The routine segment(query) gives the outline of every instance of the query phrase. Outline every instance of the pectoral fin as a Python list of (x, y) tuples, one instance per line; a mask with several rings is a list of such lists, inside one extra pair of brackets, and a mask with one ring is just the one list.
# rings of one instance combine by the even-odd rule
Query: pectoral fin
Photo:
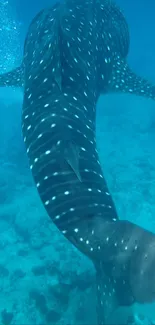
[(21, 66), (14, 69), (6, 73), (0, 75), (0, 87), (23, 87), (24, 85), (24, 70), (23, 63)]
[(118, 58), (119, 59), (116, 59), (113, 65), (112, 73), (111, 77), (109, 81), (108, 91), (117, 92), (122, 92), (127, 93), (134, 94), (138, 96), (141, 96), (153, 99), (154, 101), (155, 97), (155, 85), (151, 84), (148, 80), (141, 77), (137, 75), (133, 72), (125, 61)]

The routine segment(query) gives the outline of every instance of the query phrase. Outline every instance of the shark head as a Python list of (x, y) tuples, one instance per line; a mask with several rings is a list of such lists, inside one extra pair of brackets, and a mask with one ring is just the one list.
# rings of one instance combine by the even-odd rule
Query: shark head
[(119, 91), (132, 93), (154, 99), (155, 87), (133, 73), (126, 62), (126, 58), (129, 48), (129, 37), (128, 26), (124, 17), (120, 10), (113, 2), (106, 0), (93, 0), (89, 1), (77, 0), (66, 0), (60, 4), (41, 11), (33, 20), (30, 26), (26, 37), (22, 64), (19, 68), (0, 76), (0, 86), (24, 86), (24, 96), (22, 114), (22, 125), (23, 135), (30, 166), (35, 183), (42, 202), (49, 216), (66, 238), (93, 261), (97, 274), (97, 304), (98, 324), (106, 324), (109, 316), (115, 308), (122, 305), (129, 306), (136, 302), (144, 303), (155, 301), (154, 279), (155, 253), (155, 235), (127, 221), (119, 220), (116, 209), (101, 168), (96, 145), (95, 127), (96, 103), (100, 94), (104, 92)]

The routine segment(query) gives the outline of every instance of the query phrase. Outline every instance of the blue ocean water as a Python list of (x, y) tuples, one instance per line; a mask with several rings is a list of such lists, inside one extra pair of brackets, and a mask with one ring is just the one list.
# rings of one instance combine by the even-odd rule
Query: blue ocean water
[[(96, 320), (95, 293), (95, 284), (94, 271), (91, 263), (69, 244), (50, 221), (39, 199), (30, 174), (22, 138), (20, 121), (21, 119), (22, 91), (15, 89), (0, 89), (0, 249), (0, 321), (3, 325), (16, 324), (75, 324), (95, 324)], [(115, 201), (120, 218), (125, 218), (155, 232), (155, 199), (155, 153), (154, 149), (155, 133), (155, 105), (153, 101), (129, 95), (111, 95), (102, 96), (98, 104), (97, 117), (97, 142), (105, 177)], [(155, 83), (155, 39), (154, 35), (155, 25), (154, 15), (155, 7), (154, 1), (144, 1), (116, 0), (124, 11), (130, 28), (131, 40), (129, 59), (130, 64), (139, 75), (146, 77)], [(40, 9), (53, 3), (49, 0), (33, 2), (29, 0), (0, 1), (0, 74), (15, 67), (21, 62), (24, 39), (30, 21)], [(135, 313), (140, 313), (155, 320), (154, 306), (135, 306)], [(140, 324), (146, 324), (145, 318)], [(117, 324), (120, 320), (118, 314)]]

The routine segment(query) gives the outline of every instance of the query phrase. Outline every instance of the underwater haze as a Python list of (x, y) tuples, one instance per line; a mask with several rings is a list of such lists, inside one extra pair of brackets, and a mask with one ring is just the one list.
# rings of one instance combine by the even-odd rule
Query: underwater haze
[[(30, 171), (21, 129), (21, 114), (23, 98), (23, 89), (13, 88), (0, 88), (0, 324), (7, 325), (60, 324), (67, 325), (97, 324), (96, 309), (95, 271), (90, 260), (79, 252), (74, 246), (69, 243), (51, 221), (40, 200)], [(149, 99), (127, 94), (110, 94), (100, 96), (97, 106), (97, 118), (96, 123), (97, 145), (104, 175), (116, 206), (120, 219), (128, 220), (154, 233), (155, 231), (155, 102)], [(122, 9), (129, 25), (130, 35), (130, 50), (128, 58), (130, 65), (138, 75), (143, 76), (155, 84), (155, 21), (154, 17), (155, 5), (154, 0), (117, 0), (116, 2)], [(24, 42), (28, 27), (34, 16), (43, 8), (53, 5), (57, 1), (47, 0), (0, 0), (0, 75), (19, 66), (22, 60)], [(136, 304), (132, 309), (135, 316), (134, 322), (131, 317), (132, 311), (128, 308), (122, 308), (115, 316), (112, 324), (140, 324), (148, 325), (155, 324), (155, 304), (141, 305)]]

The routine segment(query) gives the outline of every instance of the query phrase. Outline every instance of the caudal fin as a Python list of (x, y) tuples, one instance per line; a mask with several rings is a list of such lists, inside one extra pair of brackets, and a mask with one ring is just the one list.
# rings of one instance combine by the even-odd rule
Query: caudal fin
[(111, 77), (109, 81), (108, 91), (117, 92), (122, 92), (127, 93), (134, 94), (138, 96), (141, 96), (153, 99), (154, 101), (155, 97), (155, 85), (153, 85), (147, 80), (135, 74), (130, 68), (126, 62), (118, 57), (115, 61), (113, 65), (113, 68)]
[(21, 65), (21, 66), (14, 69), (9, 72), (5, 73), (0, 75), (0, 87), (11, 87), (9, 86), (16, 87), (23, 87), (24, 85), (24, 72), (23, 65)]
[(101, 325), (109, 324), (114, 313), (119, 307), (126, 307), (132, 306), (135, 301), (130, 283), (129, 278), (129, 274), (126, 274), (121, 277), (121, 276), (117, 277), (116, 278), (114, 274), (111, 274), (111, 265), (109, 264), (104, 263), (100, 262), (98, 265), (96, 264), (96, 278), (97, 300), (97, 314), (98, 324)]
[(113, 313), (118, 306), (118, 302), (116, 294), (114, 288), (114, 282), (113, 278), (109, 275), (109, 277), (105, 272), (105, 265), (101, 262), (95, 265), (96, 269), (96, 281), (97, 301), (97, 324), (102, 325), (104, 325), (108, 323), (109, 316)]
[(125, 306), (132, 306), (135, 302), (142, 304), (155, 302), (155, 236), (152, 232), (147, 231), (136, 225), (127, 221), (105, 221), (102, 219), (96, 221), (96, 226), (94, 230), (96, 234), (95, 240), (96, 244), (95, 246), (101, 249), (94, 251), (93, 256), (95, 259), (95, 263), (97, 275), (97, 306), (98, 324), (108, 324), (108, 321), (112, 314), (118, 307)]

